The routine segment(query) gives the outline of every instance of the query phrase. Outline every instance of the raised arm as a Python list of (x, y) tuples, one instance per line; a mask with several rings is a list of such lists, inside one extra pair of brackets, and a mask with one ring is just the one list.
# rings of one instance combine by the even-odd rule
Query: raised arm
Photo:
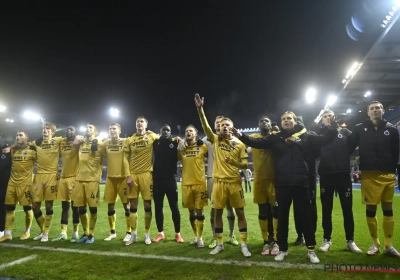
[(204, 96), (202, 99), (199, 94), (196, 93), (194, 98), (195, 104), (197, 108), (200, 119), (203, 129), (206, 134), (208, 139), (211, 141), (213, 141), (213, 137), (214, 135), (212, 130), (208, 123), (208, 122), (203, 109), (204, 101)]
[(253, 138), (239, 132), (236, 128), (232, 128), (231, 130), (234, 136), (235, 136), (246, 145), (252, 148), (261, 149), (267, 149), (272, 147), (273, 145), (273, 140), (271, 136), (262, 138)]

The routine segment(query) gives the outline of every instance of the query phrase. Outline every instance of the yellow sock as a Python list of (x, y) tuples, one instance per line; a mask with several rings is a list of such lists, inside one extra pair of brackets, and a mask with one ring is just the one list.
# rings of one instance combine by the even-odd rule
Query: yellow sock
[(42, 214), (40, 217), (36, 218), (36, 221), (39, 227), (41, 232), (43, 232), (43, 230), (45, 218)]
[(130, 219), (129, 216), (125, 216), (126, 224), (126, 231), (127, 233), (131, 233)]
[(150, 232), (150, 228), (152, 219), (152, 212), (145, 212), (145, 233), (149, 233)]
[(138, 217), (137, 212), (133, 213), (131, 211), (129, 218), (130, 223), (132, 230), (133, 231), (137, 231), (137, 221)]
[(196, 220), (195, 223), (196, 228), (197, 232), (196, 236), (199, 238), (202, 238), (203, 231), (204, 225), (204, 220)]
[(263, 220), (259, 219), (259, 224), (262, 235), (264, 241), (268, 241), (268, 220)]
[(385, 248), (389, 248), (392, 247), (393, 239), (394, 221), (393, 216), (383, 216), (383, 226), (384, 238)]
[(66, 233), (67, 231), (68, 226), (64, 224), (61, 224), (61, 231), (62, 233)]
[(30, 229), (32, 225), (33, 217), (33, 211), (31, 210), (27, 211), (25, 213), (26, 216), (25, 217), (25, 229)]
[(6, 217), (5, 230), (12, 231), (13, 226), (15, 218), (15, 211), (7, 211), (6, 213)]
[(222, 243), (223, 241), (223, 233), (216, 233), (216, 239), (218, 243)]
[(111, 216), (108, 216), (109, 225), (110, 227), (110, 231), (115, 231), (116, 225), (116, 214), (115, 214)]
[(46, 215), (45, 220), (44, 218), (43, 228), (43, 232), (48, 234), (52, 221), (53, 217), (53, 215)]
[(73, 230), (74, 232), (78, 232), (79, 226), (79, 224), (73, 224)]
[(367, 217), (367, 222), (371, 237), (372, 237), (373, 241), (373, 243), (379, 246), (380, 246), (380, 244), (378, 236), (378, 226), (377, 228), (378, 222), (376, 215), (375, 217), (371, 218), (372, 217)]
[(82, 215), (80, 215), (80, 218), (83, 230), (85, 235), (89, 235), (88, 220), (88, 214), (86, 213)]
[(278, 241), (277, 235), (278, 231), (278, 219), (274, 218), (273, 219), (274, 238), (274, 241)]
[(190, 217), (190, 221), (192, 230), (195, 236), (197, 236), (197, 221), (195, 215), (194, 217)]
[(240, 232), (241, 243), (246, 243), (247, 241), (247, 232)]
[(94, 235), (94, 230), (96, 225), (97, 219), (97, 213), (93, 214), (91, 212), (90, 217), (89, 235), (95, 236)]

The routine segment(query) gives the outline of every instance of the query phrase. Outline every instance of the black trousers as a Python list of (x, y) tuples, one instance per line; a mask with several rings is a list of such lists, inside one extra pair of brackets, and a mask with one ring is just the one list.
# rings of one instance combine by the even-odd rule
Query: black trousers
[(353, 199), (352, 194), (352, 185), (351, 178), (349, 173), (337, 173), (339, 174), (324, 175), (320, 176), (320, 194), (322, 206), (322, 225), (324, 232), (324, 239), (330, 240), (332, 232), (332, 218), (333, 200), (335, 189), (339, 196), (340, 201), (342, 209), (344, 223), (344, 227), (346, 236), (346, 240), (354, 240), (354, 221), (352, 207), (352, 203)]
[(276, 187), (276, 200), (278, 204), (278, 244), (281, 251), (288, 251), (288, 242), (289, 220), (290, 209), (292, 202), (296, 203), (298, 207), (297, 212), (302, 217), (301, 222), (301, 227), (303, 230), (305, 241), (307, 246), (316, 246), (315, 233), (311, 219), (311, 214), (312, 205), (311, 201), (310, 194), (307, 188), (303, 186), (291, 186), (289, 187)]
[(5, 205), (5, 199), (7, 187), (7, 183), (5, 184), (4, 185), (2, 181), (1, 183), (0, 188), (0, 231), (4, 231), (5, 229), (6, 208)]
[(167, 178), (153, 178), (153, 196), (155, 208), (156, 223), (159, 232), (163, 232), (164, 215), (163, 213), (164, 197), (167, 196), (168, 202), (172, 213), (172, 217), (175, 229), (175, 232), (180, 232), (180, 214), (178, 206), (178, 192), (176, 180), (175, 175)]
[[(308, 190), (310, 195), (311, 201), (311, 212), (310, 212), (312, 224), (313, 225), (314, 233), (316, 232), (317, 226), (318, 215), (316, 201), (316, 176), (309, 176), (309, 186)], [(295, 200), (294, 203), (294, 216), (295, 228), (299, 238), (300, 237), (303, 236), (303, 231), (302, 226), (303, 222), (301, 221), (302, 217), (299, 213), (298, 206)]]

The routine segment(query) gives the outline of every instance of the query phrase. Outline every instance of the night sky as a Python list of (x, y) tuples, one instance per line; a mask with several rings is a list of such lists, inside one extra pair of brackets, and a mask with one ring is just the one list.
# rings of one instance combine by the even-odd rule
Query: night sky
[[(70, 16), (60, 16), (62, 9), (52, 12), (33, 7), (29, 13), (10, 14), (1, 17), (0, 72), (0, 101), (6, 103), (10, 111), (17, 113), (29, 108), (38, 112), (49, 121), (66, 125), (84, 125), (89, 121), (97, 124), (105, 131), (111, 121), (107, 110), (113, 106), (119, 108), (122, 115), (119, 120), (125, 133), (134, 133), (136, 116), (144, 115), (149, 121), (149, 128), (156, 132), (164, 122), (170, 124), (174, 134), (178, 124), (185, 126), (192, 123), (200, 126), (193, 99), (196, 92), (205, 97), (205, 111), (211, 123), (217, 114), (229, 116), (237, 127), (256, 127), (260, 114), (269, 114), (273, 120), (279, 120), (279, 113), (292, 109), (298, 114), (315, 118), (325, 100), (322, 95), (338, 91), (348, 68), (356, 60), (360, 61), (380, 34), (379, 24), (390, 6), (378, 7), (376, 3), (391, 2), (387, 0), (376, 1), (338, 0), (333, 1), (315, 0), (289, 1), (135, 1), (136, 5), (128, 7), (79, 7), (62, 12)], [(351, 15), (356, 15), (365, 28), (358, 41), (352, 40), (346, 32), (346, 25), (351, 23)], [(309, 86), (317, 87), (320, 100), (312, 107), (304, 103), (304, 93)]]

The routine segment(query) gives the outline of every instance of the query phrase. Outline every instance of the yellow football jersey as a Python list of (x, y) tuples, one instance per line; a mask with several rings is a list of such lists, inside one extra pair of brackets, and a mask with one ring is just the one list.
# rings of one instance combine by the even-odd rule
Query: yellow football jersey
[(101, 178), (102, 172), (102, 147), (103, 143), (100, 141), (98, 141), (98, 150), (94, 152), (91, 149), (92, 141), (86, 141), (80, 145), (79, 152), (79, 162), (77, 174), (76, 179), (78, 181), (92, 181), (99, 182)]
[(182, 151), (178, 151), (178, 157), (182, 162), (182, 185), (196, 185), (205, 184), (205, 170), (204, 157), (208, 152), (208, 147), (204, 144), (200, 146), (196, 145), (186, 147), (186, 149)]
[(159, 139), (159, 136), (152, 132), (147, 132), (143, 135), (139, 136), (135, 134), (130, 137), (126, 139), (125, 146), (125, 152), (128, 158), (130, 167), (130, 173), (141, 173), (153, 171), (153, 144), (154, 140)]
[(37, 152), (37, 167), (36, 174), (58, 174), (58, 165), (60, 149), (60, 145), (63, 140), (63, 137), (55, 137), (49, 140), (43, 140), (40, 146), (37, 146), (35, 141), (31, 141), (28, 145), (36, 146)]
[(31, 185), (33, 180), (33, 172), (34, 164), (37, 158), (37, 152), (33, 150), (28, 147), (22, 149), (11, 149), (11, 156), (12, 164), (11, 175), (9, 181), (10, 184), (18, 186), (23, 185)]
[(61, 154), (62, 158), (62, 171), (61, 176), (62, 178), (75, 177), (77, 173), (79, 162), (79, 147), (74, 147), (72, 143), (72, 141), (68, 141), (65, 137), (60, 145)]
[[(273, 162), (272, 151), (271, 150), (259, 149), (252, 148), (252, 153), (254, 172), (254, 177), (256, 177), (259, 179), (266, 179), (273, 180), (274, 178), (274, 167)], [(255, 133), (248, 136), (256, 138), (263, 138), (264, 136), (259, 133)]]
[(124, 150), (125, 139), (121, 138), (114, 144), (111, 139), (106, 140), (103, 144), (102, 149), (103, 149), (102, 154), (106, 157), (107, 161), (107, 177), (120, 178), (124, 178), (128, 176), (130, 172), (129, 171), (129, 166), (125, 166), (124, 161), (125, 157)]

